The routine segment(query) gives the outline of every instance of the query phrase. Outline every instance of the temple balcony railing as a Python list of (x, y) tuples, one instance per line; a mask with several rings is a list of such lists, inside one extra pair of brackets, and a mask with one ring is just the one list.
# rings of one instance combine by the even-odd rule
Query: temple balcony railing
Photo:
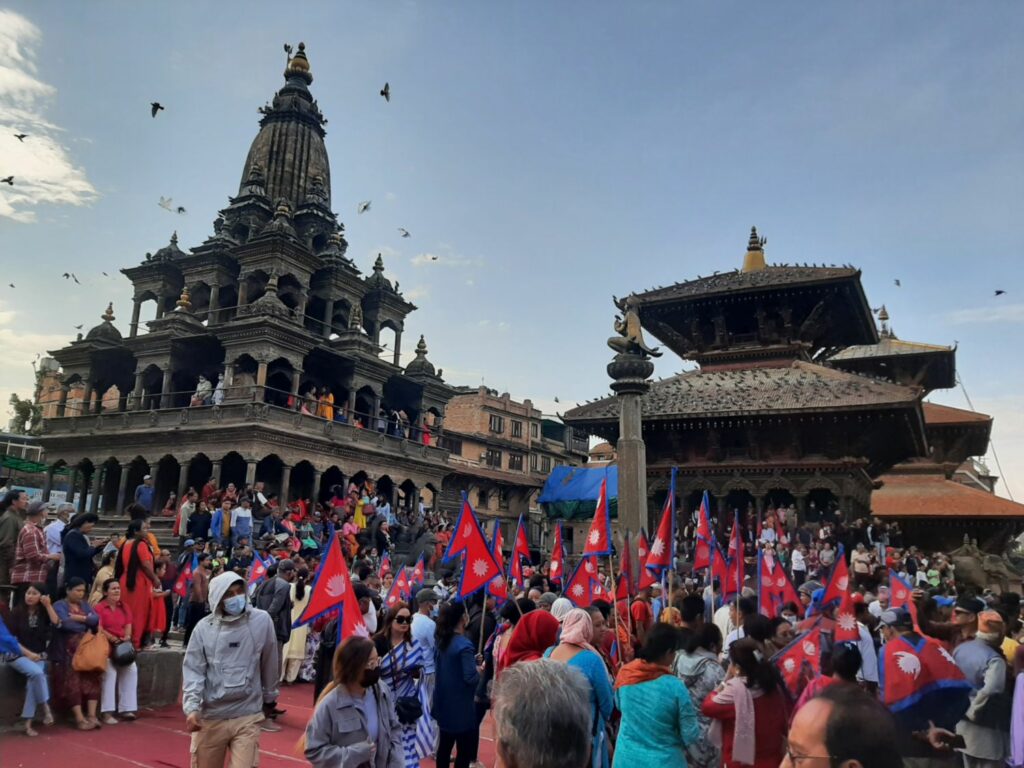
[[(301, 410), (265, 401), (289, 394), (271, 388), (253, 386), (251, 398), (229, 397), (219, 404), (202, 404), (140, 410), (108, 410), (85, 413), (72, 412), (72, 403), (68, 403), (66, 416), (43, 419), (41, 439), (78, 436), (141, 434), (181, 429), (198, 430), (205, 428), (221, 430), (235, 426), (265, 426), (300, 435), (320, 438), (339, 445), (381, 450), (400, 456), (407, 456), (444, 464), (448, 463), (449, 451), (437, 444), (443, 436), (409, 424), (401, 435), (358, 426), (355, 423), (377, 423), (367, 414), (353, 413), (343, 420), (342, 411), (336, 408), (337, 419), (331, 420)], [(168, 398), (187, 393), (169, 393), (162, 395)], [(305, 399), (295, 398), (301, 407)]]

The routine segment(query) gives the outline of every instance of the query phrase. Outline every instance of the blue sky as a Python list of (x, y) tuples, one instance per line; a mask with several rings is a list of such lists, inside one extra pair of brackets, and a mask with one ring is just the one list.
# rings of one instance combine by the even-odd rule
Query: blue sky
[[(14, 172), (25, 184), (0, 189), (3, 286), (0, 296), (1, 396), (30, 389), (34, 352), (70, 341), (78, 323), (94, 324), (110, 299), (125, 331), (130, 313), (130, 284), (115, 269), (139, 261), (178, 231), (183, 246), (199, 245), (237, 185), (262, 106), (282, 83), (283, 43), (305, 41), (315, 80), (311, 88), (327, 118), (334, 207), (346, 224), (350, 255), (366, 271), (382, 251), (389, 271), (421, 308), (407, 323), (407, 337), (425, 333), (432, 360), (454, 384), (486, 384), (553, 410), (606, 392), (613, 295), (739, 266), (751, 224), (768, 237), (768, 261), (856, 264), (873, 307), (886, 303), (900, 338), (959, 345), (958, 367), (976, 407), (997, 417), (993, 439), (1017, 499), (1024, 498), (1024, 426), (1018, 383), (1024, 376), (1024, 269), (1020, 252), (1024, 202), (1024, 100), (1021, 95), (1024, 19), (1018, 3), (583, 3), (122, 3), (12, 2), (0, 22), (0, 177)], [(156, 206), (162, 195), (189, 210), (179, 217)], [(960, 392), (940, 392), (932, 399), (964, 407)], [(657, 372), (667, 376), (683, 366), (668, 354)], [(168, 107), (154, 121), (147, 108), (153, 99)], [(59, 275), (71, 268), (84, 285), (68, 285)], [(391, 104), (376, 95), (385, 81), (392, 83)], [(357, 217), (356, 203), (373, 199), (371, 212)], [(19, 145), (14, 128), (32, 134)]]

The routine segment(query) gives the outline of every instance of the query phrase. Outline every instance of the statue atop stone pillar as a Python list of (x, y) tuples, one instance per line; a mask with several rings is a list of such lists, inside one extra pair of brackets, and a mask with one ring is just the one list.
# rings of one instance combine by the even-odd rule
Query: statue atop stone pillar
[[(642, 436), (641, 398), (650, 388), (649, 379), (655, 368), (649, 357), (660, 356), (661, 352), (645, 343), (633, 295), (621, 300), (613, 297), (614, 304), (623, 314), (615, 317), (614, 328), (619, 335), (608, 340), (609, 347), (618, 353), (607, 367), (607, 371), (612, 380), (611, 388), (619, 398), (619, 438), (616, 446), (618, 470), (618, 521), (620, 533), (628, 531), (635, 535), (647, 523), (646, 451)], [(637, 561), (634, 550), (631, 562)]]

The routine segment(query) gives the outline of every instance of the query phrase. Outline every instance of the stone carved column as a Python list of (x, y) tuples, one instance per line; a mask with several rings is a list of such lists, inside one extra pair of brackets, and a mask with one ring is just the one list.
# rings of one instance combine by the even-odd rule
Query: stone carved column
[(160, 408), (171, 408), (171, 400), (172, 372), (169, 366), (163, 369), (163, 373), (160, 402)]
[(220, 287), (219, 283), (210, 287), (210, 295), (208, 311), (208, 326), (212, 326), (219, 323), (220, 319), (219, 295)]
[(57, 407), (57, 417), (61, 418), (65, 416), (68, 396), (70, 389), (67, 385), (61, 384), (61, 390)]
[(216, 460), (211, 462), (212, 466), (211, 472), (211, 476), (213, 479), (215, 484), (219, 489), (221, 486), (221, 478), (222, 460)]
[(133, 301), (133, 308), (130, 326), (130, 338), (136, 337), (138, 333), (138, 328), (142, 301), (136, 297)]
[(179, 478), (177, 490), (177, 496), (178, 506), (182, 503), (184, 495), (187, 489), (188, 473), (191, 461), (187, 460), (180, 463)]
[(53, 480), (53, 476), (55, 471), (55, 467), (51, 465), (47, 467), (42, 493), (42, 501), (47, 502), (49, 501), (51, 494)]
[(255, 481), (256, 470), (258, 461), (249, 459), (251, 460), (247, 460), (247, 466), (245, 480), (245, 484), (249, 486), (253, 485)]
[(280, 501), (282, 508), (286, 508), (288, 503), (288, 497), (290, 490), (290, 483), (292, 466), (287, 464), (283, 464), (280, 485)]
[(94, 464), (94, 469), (91, 481), (91, 496), (89, 500), (89, 513), (97, 513), (102, 486), (103, 464)]
[(330, 337), (332, 330), (332, 326), (334, 306), (334, 299), (327, 299), (325, 303), (325, 310), (323, 324), (323, 335), (325, 339)]
[(126, 498), (127, 486), (130, 469), (130, 465), (123, 462), (120, 465), (120, 475), (119, 479), (115, 514), (121, 514), (126, 506)]

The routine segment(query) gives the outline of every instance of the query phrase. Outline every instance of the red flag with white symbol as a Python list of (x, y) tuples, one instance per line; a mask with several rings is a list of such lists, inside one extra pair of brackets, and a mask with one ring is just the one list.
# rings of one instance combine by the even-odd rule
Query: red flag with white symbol
[(625, 573), (620, 573), (618, 577), (618, 584), (616, 590), (616, 601), (625, 600), (629, 600), (631, 594), (628, 585), (628, 581)]
[(645, 530), (642, 527), (637, 538), (637, 550), (638, 562), (642, 567), (646, 562), (646, 560), (649, 553), (649, 544), (647, 534)]
[(816, 628), (811, 631), (799, 636), (772, 658), (789, 690), (795, 696), (799, 695), (801, 678), (809, 672), (816, 676), (821, 673), (821, 628)]
[(666, 501), (661, 520), (654, 537), (650, 543), (650, 551), (646, 563), (646, 568), (659, 571), (671, 568), (674, 551), (673, 528), (674, 494), (670, 493)]
[(332, 530), (326, 549), (326, 553), (320, 563), (313, 580), (309, 601), (299, 617), (293, 624), (293, 628), (307, 624), (327, 613), (340, 609), (340, 639), (343, 640), (352, 635), (369, 636), (351, 581), (350, 574), (337, 538), (336, 531)]
[[(525, 557), (527, 563), (531, 562), (531, 558), (523, 516), (521, 513), (518, 522), (509, 565), (509, 577), (516, 585), (525, 586), (526, 580), (522, 568), (522, 561)], [(560, 528), (557, 532), (556, 545), (560, 540)]]
[(392, 570), (390, 555), (386, 552), (385, 552), (381, 560), (379, 574), (381, 580), (388, 572), (389, 574)]
[(718, 579), (723, 598), (735, 594), (739, 591), (737, 569), (731, 566), (728, 560), (723, 555), (721, 550), (716, 548), (713, 553), (712, 558), (712, 569), (711, 567), (712, 578)]
[(909, 583), (900, 578), (891, 568), (889, 572), (890, 582), (890, 607), (894, 609), (902, 608), (908, 611), (912, 618), (914, 628), (919, 631), (917, 608), (912, 597), (912, 589)]
[(268, 571), (268, 564), (257, 552), (250, 567), (248, 581), (248, 585), (251, 586), (257, 584), (265, 579)]
[(421, 554), (415, 565), (415, 566), (409, 580), (411, 589), (417, 590), (422, 588), (425, 582), (425, 567), (424, 556)]
[(491, 551), (500, 572), (498, 576), (490, 582), (487, 587), (488, 593), (494, 597), (498, 603), (502, 603), (508, 599), (508, 589), (506, 580), (504, 576), (505, 571), (502, 552), (503, 546), (503, 539), (500, 527), (500, 522), (495, 519), (492, 541)]
[(384, 600), (384, 604), (386, 608), (391, 609), (399, 602), (408, 602), (411, 600), (412, 590), (408, 576), (408, 571), (406, 567), (402, 567), (396, 574), (391, 588), (388, 592)]
[(601, 556), (610, 554), (612, 550), (610, 516), (608, 511), (607, 494), (607, 476), (602, 480), (593, 519), (585, 541), (584, 549), (582, 554), (586, 556), (590, 555)]
[(849, 573), (847, 563), (841, 546), (837, 553), (835, 563), (823, 596), (821, 601), (822, 607), (838, 600), (842, 600), (847, 593), (849, 588)]
[(585, 608), (590, 606), (593, 600), (593, 587), (596, 580), (596, 569), (590, 557), (583, 557), (577, 565), (567, 581), (563, 594), (578, 608)]
[(848, 589), (842, 598), (840, 604), (835, 613), (835, 624), (833, 632), (833, 643), (857, 643), (861, 639), (855, 611), (855, 604)]
[(693, 567), (694, 571), (711, 567), (712, 553), (714, 546), (714, 534), (711, 526), (709, 512), (709, 504), (707, 492), (704, 492), (699, 509), (696, 533), (695, 551)]
[(493, 557), (475, 514), (463, 493), (463, 509), (460, 514), (456, 532), (443, 559), (445, 564), (459, 555), (463, 555), (463, 568), (458, 589), (455, 595), (456, 599), (462, 600), (470, 596), (501, 574), (501, 570)]
[(559, 522), (555, 527), (553, 546), (550, 560), (548, 577), (550, 581), (561, 584), (565, 567), (565, 553), (562, 538), (561, 524)]
[(192, 563), (194, 558), (187, 561), (187, 563), (180, 573), (174, 585), (173, 592), (183, 598), (187, 597), (188, 589), (188, 584), (191, 580), (192, 576)]

